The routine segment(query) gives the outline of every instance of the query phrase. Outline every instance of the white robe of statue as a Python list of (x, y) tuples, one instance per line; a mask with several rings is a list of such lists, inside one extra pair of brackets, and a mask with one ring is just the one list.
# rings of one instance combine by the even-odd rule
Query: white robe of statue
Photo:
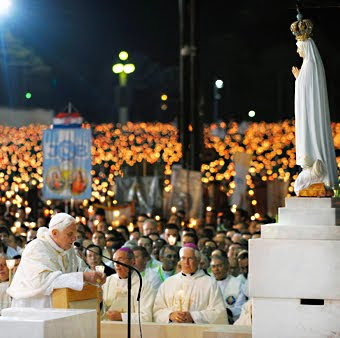
[(338, 177), (334, 145), (332, 136), (328, 98), (325, 73), (322, 61), (317, 48), (313, 40), (310, 38), (304, 41), (298, 41), (297, 46), (303, 53), (303, 63), (295, 82), (295, 124), (296, 146), (296, 164), (302, 167), (304, 170), (298, 177), (295, 183), (294, 189), (297, 195), (300, 190), (308, 187), (310, 184), (322, 182), (333, 188), (338, 186)]
[(166, 279), (160, 287), (156, 296), (153, 312), (155, 322), (164, 323), (169, 323), (169, 314), (175, 311), (189, 311), (194, 322), (198, 324), (228, 324), (227, 314), (221, 292), (215, 281), (212, 280), (210, 276), (206, 275), (201, 269), (192, 275), (185, 276), (181, 272)]
[[(117, 273), (107, 277), (106, 283), (102, 286), (103, 292), (103, 303), (104, 307), (103, 309), (104, 315), (103, 319), (107, 319), (105, 313), (110, 310), (113, 311), (117, 311), (121, 312), (123, 322), (127, 322), (128, 298), (128, 291), (127, 287), (128, 279), (120, 279)], [(156, 292), (149, 284), (143, 284), (142, 286), (140, 302), (140, 310), (141, 322), (152, 322), (152, 310)], [(137, 298), (139, 287), (139, 277), (135, 272), (132, 273), (131, 304), (131, 323), (138, 323), (138, 305)]]
[(1, 311), (1, 310), (6, 308), (11, 307), (11, 301), (10, 297), (7, 293), (6, 291), (7, 291), (9, 283), (8, 281), (4, 282), (1, 282), (0, 285), (0, 313)]
[(23, 252), (21, 261), (15, 274), (10, 287), (8, 288), (7, 292), (12, 298), (12, 307), (32, 307), (37, 308), (48, 307), (52, 307), (52, 302), (51, 295), (54, 289), (63, 288), (69, 288), (80, 291), (83, 287), (83, 272), (79, 272), (79, 263), (75, 251), (73, 247), (66, 251), (62, 249), (54, 242), (50, 236), (47, 228), (40, 228), (37, 235), (37, 238), (28, 244)]

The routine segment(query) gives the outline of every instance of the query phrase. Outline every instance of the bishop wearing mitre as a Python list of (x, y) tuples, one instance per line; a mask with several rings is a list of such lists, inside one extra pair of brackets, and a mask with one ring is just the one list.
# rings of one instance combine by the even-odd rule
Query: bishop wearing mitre
[(28, 307), (39, 308), (52, 307), (52, 299), (51, 295), (54, 289), (63, 288), (68, 288), (79, 291), (82, 290), (85, 282), (100, 284), (105, 282), (105, 275), (99, 272), (93, 271), (80, 271), (79, 262), (74, 249), (73, 244), (76, 239), (76, 220), (71, 216), (65, 213), (58, 213), (52, 217), (48, 228), (43, 227), (38, 230), (37, 238), (28, 244), (23, 252), (21, 261), (10, 286), (6, 291), (12, 298), (12, 307)]

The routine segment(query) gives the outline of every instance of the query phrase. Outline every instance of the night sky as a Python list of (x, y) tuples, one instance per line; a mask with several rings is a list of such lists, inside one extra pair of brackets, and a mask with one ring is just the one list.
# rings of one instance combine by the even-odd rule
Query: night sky
[[(1, 52), (0, 105), (16, 107), (41, 107), (61, 111), (70, 100), (88, 122), (117, 122), (117, 108), (115, 102), (115, 88), (118, 84), (117, 76), (112, 73), (111, 66), (117, 61), (119, 50), (129, 51), (129, 60), (136, 65), (136, 71), (127, 78), (130, 95), (130, 116), (133, 121), (172, 121), (178, 112), (179, 52), (179, 19), (178, 0), (164, 0), (13, 0), (13, 13), (2, 21), (0, 28), (2, 33)], [(296, 20), (295, 1), (287, 0), (274, 1), (254, 0), (250, 1), (200, 0), (198, 22), (200, 74), (199, 91), (204, 100), (205, 121), (210, 122), (213, 109), (213, 83), (216, 78), (221, 78), (226, 86), (221, 90), (220, 115), (222, 119), (247, 119), (248, 110), (256, 110), (255, 120), (274, 121), (294, 117), (294, 80), (291, 70), (292, 65), (300, 66), (302, 61), (297, 55), (295, 40), (289, 29), (291, 23)], [(314, 21), (314, 39), (318, 47), (325, 66), (332, 120), (340, 121), (340, 44), (338, 23), (340, 19), (340, 1), (303, 1), (303, 14)], [(169, 96), (168, 110), (162, 112), (160, 96), (164, 92)], [(32, 100), (24, 100), (26, 90), (32, 92)]]

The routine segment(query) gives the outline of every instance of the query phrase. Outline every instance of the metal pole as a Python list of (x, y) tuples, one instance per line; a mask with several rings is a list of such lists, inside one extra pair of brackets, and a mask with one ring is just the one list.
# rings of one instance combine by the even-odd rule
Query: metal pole
[(179, 136), (182, 147), (182, 167), (189, 169), (190, 163), (189, 164), (190, 140), (189, 135), (190, 113), (190, 51), (189, 38), (190, 40), (189, 29), (189, 8), (190, 0), (179, 0), (179, 10), (180, 32), (180, 106), (178, 118)]
[(131, 336), (131, 270), (129, 267), (128, 276), (128, 338), (132, 337)]

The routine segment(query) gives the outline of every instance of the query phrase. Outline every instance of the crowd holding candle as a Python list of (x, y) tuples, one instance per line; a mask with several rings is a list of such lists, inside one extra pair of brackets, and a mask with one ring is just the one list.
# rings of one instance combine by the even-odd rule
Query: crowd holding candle
[[(88, 200), (74, 201), (71, 211), (76, 227), (73, 236), (78, 242), (92, 251), (77, 248), (75, 252), (83, 263), (84, 271), (101, 274), (103, 270), (108, 277), (104, 285), (103, 318), (107, 320), (126, 320), (125, 270), (115, 265), (108, 259), (100, 259), (99, 254), (133, 264), (142, 273), (145, 283), (142, 308), (142, 320), (171, 323), (236, 323), (244, 305), (249, 309), (248, 280), (248, 240), (260, 237), (261, 224), (276, 221), (256, 212), (255, 188), (254, 180), (269, 181), (280, 179), (291, 182), (287, 195), (293, 194), (293, 185), (296, 175), (294, 141), (294, 122), (289, 120), (278, 123), (252, 123), (244, 133), (240, 133), (236, 122), (207, 126), (204, 132), (205, 147), (214, 152), (214, 159), (201, 165), (202, 183), (207, 185), (218, 181), (225, 196), (232, 196), (235, 186), (234, 178), (236, 174), (232, 157), (237, 152), (245, 152), (251, 155), (249, 172), (246, 178), (249, 196), (255, 211), (251, 214), (244, 210), (226, 204), (219, 210), (215, 204), (206, 206), (203, 219), (188, 217), (185, 210), (171, 206), (166, 215), (136, 213), (130, 220), (116, 209), (112, 223), (107, 221), (104, 207), (117, 205), (113, 190), (115, 177), (126, 176), (126, 168), (145, 161), (151, 165), (163, 168), (163, 186), (165, 195), (172, 190), (170, 178), (172, 165), (178, 163), (182, 156), (177, 129), (170, 124), (152, 123), (128, 123), (124, 125), (103, 124), (84, 127), (93, 129), (92, 197)], [(65, 212), (63, 201), (42, 200), (41, 190), (43, 186), (41, 137), (44, 126), (32, 126), (18, 128), (0, 127), (0, 256), (5, 260), (11, 258), (17, 261), (38, 235), (39, 239), (55, 214)], [(0, 299), (4, 299), (1, 307), (9, 306), (10, 300), (5, 292), (8, 287), (9, 272), (6, 264), (0, 264)], [(340, 150), (340, 123), (332, 123), (333, 137), (336, 150)], [(11, 295), (16, 298), (20, 286), (16, 280)], [(225, 137), (218, 136), (213, 132), (217, 128), (224, 129)], [(133, 318), (136, 318), (137, 304), (133, 303)], [(79, 276), (77, 288), (81, 287), (83, 277)], [(43, 299), (44, 305), (51, 301), (48, 297)], [(17, 273), (13, 268), (14, 280)], [(340, 156), (336, 159), (340, 166)]]

